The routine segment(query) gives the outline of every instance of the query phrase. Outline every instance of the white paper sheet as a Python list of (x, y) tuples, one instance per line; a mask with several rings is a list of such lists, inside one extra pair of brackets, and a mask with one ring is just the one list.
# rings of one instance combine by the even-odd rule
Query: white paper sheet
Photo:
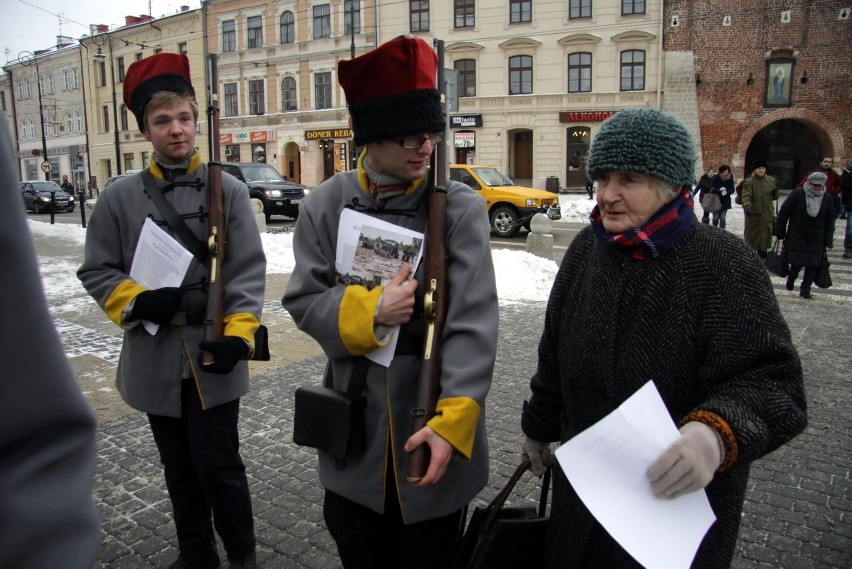
[[(168, 287), (177, 287), (181, 285), (192, 260), (193, 255), (149, 218), (146, 218), (138, 241), (130, 271), (130, 276), (134, 281), (150, 290)], [(160, 325), (143, 320), (143, 327), (152, 335), (156, 335)]]
[(680, 436), (653, 382), (649, 381), (615, 411), (555, 450), (557, 459), (576, 492), (588, 509), (617, 542), (641, 564), (650, 569), (681, 569), (690, 567), (701, 541), (716, 518), (711, 509), (704, 490), (688, 494), (672, 500), (659, 498), (654, 494), (647, 476), (647, 469)]
[[(338, 231), (335, 268), (339, 282), (363, 284), (369, 289), (380, 284), (384, 285), (394, 277), (405, 262), (410, 263), (412, 276), (419, 263), (423, 249), (424, 234), (361, 213), (349, 208), (344, 208), (341, 213)], [(385, 367), (389, 366), (393, 358), (397, 341), (399, 326), (392, 329), (388, 343), (384, 346), (366, 354), (367, 358)], [(380, 252), (375, 249), (377, 243), (385, 246)]]

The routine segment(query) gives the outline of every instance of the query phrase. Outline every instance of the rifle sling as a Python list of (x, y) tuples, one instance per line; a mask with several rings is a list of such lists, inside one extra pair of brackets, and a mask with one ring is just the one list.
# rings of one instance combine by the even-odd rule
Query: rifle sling
[(196, 258), (204, 266), (209, 268), (210, 260), (210, 253), (203, 241), (197, 238), (164, 195), (150, 171), (146, 169), (141, 174), (144, 185), (154, 204), (167, 223), (175, 232), (182, 243)]

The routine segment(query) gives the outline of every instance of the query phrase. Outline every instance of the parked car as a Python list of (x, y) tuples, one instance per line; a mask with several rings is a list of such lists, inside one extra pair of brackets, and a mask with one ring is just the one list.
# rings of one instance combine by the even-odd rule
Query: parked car
[(36, 213), (40, 213), (45, 211), (49, 211), (53, 208), (57, 211), (73, 212), (76, 205), (76, 198), (72, 195), (62, 190), (60, 186), (55, 181), (35, 180), (20, 182), (19, 186), (26, 210)]
[(485, 198), (492, 232), (501, 237), (512, 237), (517, 234), (522, 226), (529, 230), (531, 217), (537, 213), (543, 213), (553, 220), (561, 219), (561, 211), (557, 196), (550, 192), (517, 185), (495, 167), (463, 164), (450, 164), (450, 179), (464, 183), (472, 188)]
[(232, 175), (248, 186), (251, 198), (260, 199), (263, 203), (264, 214), (267, 222), (273, 215), (284, 215), (295, 220), (298, 216), (300, 203), (310, 189), (304, 185), (287, 181), (272, 165), (263, 163), (222, 163), (223, 171)]

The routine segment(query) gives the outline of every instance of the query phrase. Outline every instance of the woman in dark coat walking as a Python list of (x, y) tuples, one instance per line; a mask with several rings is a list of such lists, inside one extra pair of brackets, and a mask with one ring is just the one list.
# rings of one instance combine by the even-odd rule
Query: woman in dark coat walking
[(832, 248), (835, 224), (835, 212), (832, 198), (825, 199), (825, 184), (828, 176), (820, 172), (815, 172), (809, 175), (802, 188), (793, 190), (781, 207), (776, 220), (776, 234), (779, 239), (785, 239), (784, 249), (790, 264), (790, 270), (786, 283), (786, 289), (792, 291), (800, 271), (804, 267), (804, 273), (800, 287), (800, 297), (811, 300), (810, 289), (822, 260), (823, 253), (826, 248)]

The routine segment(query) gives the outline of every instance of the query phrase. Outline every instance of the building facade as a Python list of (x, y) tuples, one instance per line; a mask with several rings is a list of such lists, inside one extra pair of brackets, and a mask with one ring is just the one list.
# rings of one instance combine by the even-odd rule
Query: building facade
[(196, 144), (204, 160), (209, 160), (206, 76), (202, 13), (201, 9), (191, 10), (184, 7), (176, 14), (154, 19), (149, 16), (127, 16), (125, 26), (112, 30), (100, 25), (93, 25), (91, 34), (80, 39), (80, 47), (85, 68), (83, 78), (86, 95), (86, 109), (89, 137), (89, 151), (90, 185), (95, 193), (112, 176), (147, 167), (152, 149), (151, 142), (145, 141), (133, 114), (123, 103), (123, 89), (125, 72), (133, 62), (160, 52), (186, 54), (189, 59), (192, 82), (195, 89), (199, 108), (198, 131)]
[(20, 54), (18, 58), (4, 67), (12, 100), (6, 103), (13, 136), (17, 146), (21, 180), (33, 180), (46, 179), (60, 182), (67, 175), (77, 189), (86, 187), (86, 128), (80, 47), (70, 38), (60, 36), (55, 47)]
[(671, 59), (677, 62), (680, 71), (677, 89), (672, 90), (671, 106), (682, 109), (689, 104), (686, 98), (678, 99), (675, 94), (695, 90), (701, 130), (701, 155), (706, 166), (716, 168), (721, 164), (730, 164), (737, 178), (750, 174), (749, 165), (756, 159), (768, 160), (768, 171), (782, 188), (792, 188), (827, 155), (833, 157), (835, 169), (852, 161), (852, 91), (852, 9), (846, 0), (746, 0), (742, 2), (671, 0), (666, 3), (664, 22), (667, 70)]

